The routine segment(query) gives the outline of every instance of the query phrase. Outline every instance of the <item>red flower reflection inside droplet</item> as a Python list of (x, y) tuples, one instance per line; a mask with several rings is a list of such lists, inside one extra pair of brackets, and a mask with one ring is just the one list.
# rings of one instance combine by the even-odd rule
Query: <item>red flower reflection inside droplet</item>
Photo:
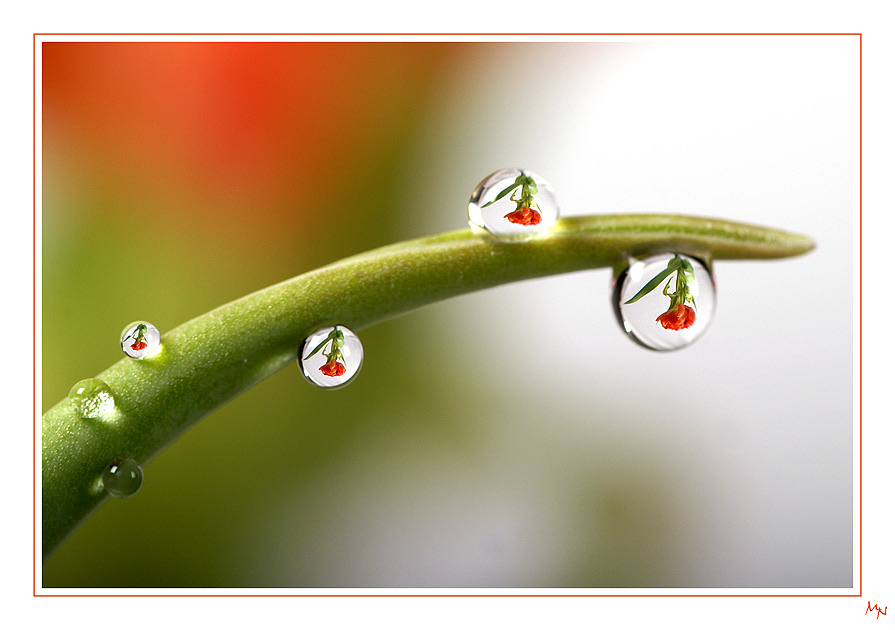
[(661, 315), (656, 319), (665, 329), (674, 330), (680, 330), (688, 328), (695, 322), (696, 314), (693, 308), (680, 303), (677, 307), (673, 307)]
[(508, 214), (503, 217), (512, 223), (522, 225), (536, 225), (541, 222), (542, 218), (539, 212), (529, 207), (522, 207)]
[(140, 340), (137, 340), (130, 346), (133, 350), (138, 351), (145, 349), (148, 345), (148, 343), (144, 341)]
[(335, 377), (343, 375), (346, 371), (346, 367), (334, 359), (333, 359), (318, 369), (325, 375), (331, 377)]

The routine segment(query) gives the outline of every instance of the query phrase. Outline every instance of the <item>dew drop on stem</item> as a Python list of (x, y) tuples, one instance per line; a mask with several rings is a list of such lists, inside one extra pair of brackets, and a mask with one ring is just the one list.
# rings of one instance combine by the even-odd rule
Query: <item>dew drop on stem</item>
[(130, 458), (114, 458), (106, 468), (102, 476), (103, 487), (110, 495), (119, 498), (126, 498), (134, 496), (142, 486), (143, 478), (143, 471), (137, 462)]
[(481, 231), (500, 241), (515, 241), (526, 240), (547, 232), (559, 219), (559, 206), (553, 189), (548, 182), (536, 174), (524, 169), (512, 168), (498, 171), (485, 178), (475, 189), (468, 203), (468, 221), (473, 230)]
[(72, 406), (79, 417), (89, 419), (96, 419), (108, 416), (114, 411), (114, 399), (111, 389), (104, 381), (94, 378), (89, 378), (77, 382), (70, 391), (68, 397)]
[(651, 350), (668, 351), (680, 349), (691, 345), (705, 333), (712, 321), (716, 306), (716, 285), (714, 277), (705, 264), (698, 259), (682, 254), (664, 253), (631, 262), (613, 282), (611, 300), (616, 317), (624, 332), (637, 343)]
[(341, 325), (322, 328), (307, 337), (303, 345), (299, 349), (297, 360), (300, 369), (305, 377), (311, 384), (324, 389), (337, 389), (345, 386), (357, 376), (363, 363), (363, 347), (357, 335), (349, 329)]
[(144, 359), (152, 356), (157, 353), (160, 347), (160, 334), (157, 328), (153, 325), (144, 321), (138, 321), (130, 324), (122, 331), (121, 340), (121, 347), (125, 354), (130, 357), (136, 359)]

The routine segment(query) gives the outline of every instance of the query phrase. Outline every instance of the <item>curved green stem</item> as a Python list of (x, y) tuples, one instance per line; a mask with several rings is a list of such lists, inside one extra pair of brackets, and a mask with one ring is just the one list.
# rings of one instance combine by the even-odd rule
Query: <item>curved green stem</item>
[(340, 324), (356, 330), (432, 302), (513, 281), (592, 268), (623, 265), (628, 257), (666, 250), (709, 259), (750, 259), (786, 257), (808, 252), (814, 244), (806, 237), (764, 228), (711, 219), (661, 215), (579, 216), (561, 220), (548, 235), (528, 242), (498, 243), (466, 229), (404, 242), (351, 257), (249, 295), (192, 320), (163, 335), (161, 352), (144, 360), (123, 359), (98, 375), (113, 390), (115, 411), (101, 420), (81, 419), (66, 399), (45, 413), (42, 425), (42, 512), (44, 560), (106, 497), (99, 480), (104, 469), (114, 457), (128, 457), (144, 464), (202, 417), (279, 369), (295, 361), (297, 350), (309, 334), (323, 326)]

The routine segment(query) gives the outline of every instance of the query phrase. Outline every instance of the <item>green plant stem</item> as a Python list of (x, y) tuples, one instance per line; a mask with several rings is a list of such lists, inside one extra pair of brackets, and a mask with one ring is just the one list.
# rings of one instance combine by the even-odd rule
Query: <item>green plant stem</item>
[(348, 258), (267, 288), (220, 307), (163, 334), (161, 352), (144, 360), (123, 359), (97, 376), (111, 387), (115, 402), (115, 413), (100, 420), (81, 419), (65, 399), (45, 413), (42, 424), (42, 487), (43, 558), (47, 558), (107, 496), (98, 480), (107, 465), (114, 457), (130, 457), (143, 465), (197, 421), (251, 386), (293, 362), (305, 338), (321, 326), (341, 324), (355, 331), (438, 300), (514, 281), (592, 268), (623, 266), (628, 258), (666, 250), (708, 259), (764, 259), (799, 255), (812, 249), (814, 243), (806, 237), (765, 228), (711, 219), (662, 215), (578, 216), (561, 220), (548, 235), (526, 242), (500, 243), (466, 229), (404, 242)]

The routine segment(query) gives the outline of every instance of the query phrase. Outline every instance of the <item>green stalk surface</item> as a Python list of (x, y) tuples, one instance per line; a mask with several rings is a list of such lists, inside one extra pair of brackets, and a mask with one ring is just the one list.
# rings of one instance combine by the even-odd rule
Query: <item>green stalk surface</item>
[(42, 423), (42, 516), (44, 561), (107, 498), (99, 479), (111, 459), (129, 457), (143, 465), (197, 421), (258, 382), (295, 361), (297, 352), (307, 336), (323, 326), (340, 324), (356, 331), (381, 321), (443, 299), (515, 281), (599, 267), (623, 268), (629, 258), (660, 252), (674, 252), (706, 259), (768, 259), (799, 255), (814, 248), (810, 238), (772, 229), (713, 219), (666, 215), (593, 215), (562, 219), (547, 235), (525, 242), (501, 243), (467, 229), (407, 241), (344, 259), (233, 301), (163, 334), (160, 353), (143, 360), (124, 358), (97, 376), (112, 389), (116, 411), (102, 419), (81, 419), (66, 398), (45, 413)]

